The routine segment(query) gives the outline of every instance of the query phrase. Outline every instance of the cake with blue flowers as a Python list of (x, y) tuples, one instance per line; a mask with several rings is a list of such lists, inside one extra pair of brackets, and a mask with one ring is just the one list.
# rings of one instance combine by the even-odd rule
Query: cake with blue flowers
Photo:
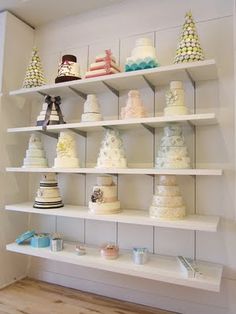
[(159, 66), (157, 59), (155, 47), (153, 46), (150, 38), (140, 38), (136, 40), (135, 48), (131, 51), (131, 56), (126, 59), (125, 70), (126, 72), (131, 71), (146, 69), (150, 68), (154, 68)]

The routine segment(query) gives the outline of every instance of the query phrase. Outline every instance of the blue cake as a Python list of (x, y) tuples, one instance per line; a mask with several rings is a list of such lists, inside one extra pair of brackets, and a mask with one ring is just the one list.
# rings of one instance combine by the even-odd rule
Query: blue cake
[(132, 50), (131, 57), (126, 58), (125, 70), (126, 72), (140, 70), (146, 69), (153, 68), (160, 66), (157, 60), (156, 53), (156, 51), (152, 44), (151, 40), (148, 38), (140, 38), (136, 40), (135, 48)]

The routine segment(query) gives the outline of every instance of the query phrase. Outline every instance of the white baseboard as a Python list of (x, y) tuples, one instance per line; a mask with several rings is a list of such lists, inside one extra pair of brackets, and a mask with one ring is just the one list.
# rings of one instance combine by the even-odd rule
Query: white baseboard
[(21, 280), (27, 277), (26, 273), (25, 275), (22, 275), (18, 277), (13, 280), (8, 282), (1, 285), (0, 286), (0, 290), (5, 288), (16, 282)]

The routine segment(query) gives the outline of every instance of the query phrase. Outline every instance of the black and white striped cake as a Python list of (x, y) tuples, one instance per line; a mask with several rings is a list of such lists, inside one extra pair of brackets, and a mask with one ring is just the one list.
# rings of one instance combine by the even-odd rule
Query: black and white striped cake
[(35, 208), (43, 208), (47, 209), (54, 208), (59, 208), (64, 206), (62, 202), (62, 200), (58, 186), (57, 180), (56, 179), (56, 175), (53, 173), (50, 173), (42, 175), (42, 178), (40, 182), (40, 186), (37, 192), (34, 205)]

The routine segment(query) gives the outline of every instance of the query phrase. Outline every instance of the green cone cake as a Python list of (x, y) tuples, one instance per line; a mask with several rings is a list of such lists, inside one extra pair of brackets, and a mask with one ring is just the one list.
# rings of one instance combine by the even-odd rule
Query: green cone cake
[(45, 80), (43, 72), (43, 70), (40, 58), (36, 47), (34, 47), (32, 53), (31, 59), (29, 64), (27, 68), (25, 78), (23, 84), (23, 88), (29, 88), (41, 86), (45, 84), (46, 83)]
[(177, 49), (176, 54), (174, 61), (174, 63), (176, 63), (191, 62), (204, 60), (203, 50), (202, 50), (197, 32), (195, 23), (193, 19), (191, 11), (185, 14), (185, 20)]

